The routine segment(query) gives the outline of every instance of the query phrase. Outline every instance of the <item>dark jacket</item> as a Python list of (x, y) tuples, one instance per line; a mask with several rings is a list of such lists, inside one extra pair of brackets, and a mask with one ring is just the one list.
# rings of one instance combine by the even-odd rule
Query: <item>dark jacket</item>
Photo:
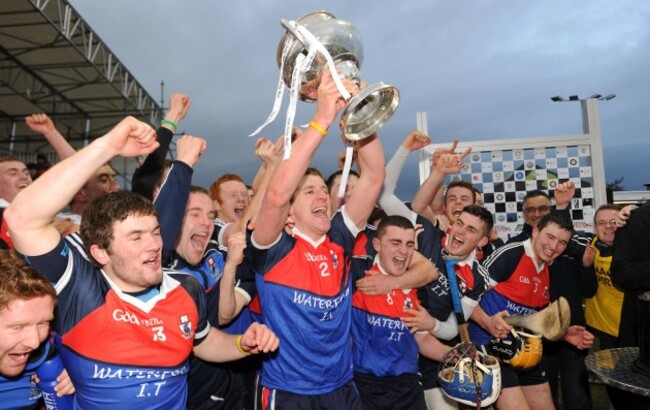
[(650, 290), (650, 203), (647, 203), (633, 212), (626, 226), (618, 230), (615, 237), (611, 270), (613, 283), (624, 291), (624, 295), (619, 332), (619, 341), (620, 347), (631, 346), (639, 346), (638, 336), (637, 309), (636, 305), (638, 296), (643, 293)]

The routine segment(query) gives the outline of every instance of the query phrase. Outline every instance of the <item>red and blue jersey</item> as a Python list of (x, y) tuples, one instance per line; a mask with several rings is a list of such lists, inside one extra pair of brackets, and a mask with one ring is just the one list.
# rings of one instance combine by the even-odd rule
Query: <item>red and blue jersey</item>
[[(378, 295), (368, 295), (358, 290), (354, 292), (352, 300), (352, 315), (353, 363), (355, 372), (369, 374), (378, 377), (393, 377), (405, 374), (417, 374), (418, 367), (419, 348), (414, 336), (402, 321), (401, 317), (405, 316), (404, 308), (415, 309), (419, 303), (416, 289), (403, 290), (395, 289), (386, 294)], [(361, 277), (366, 270), (380, 271), (377, 260), (374, 264), (357, 259), (353, 263), (353, 270), (359, 270)]]
[(264, 323), (281, 339), (281, 346), (275, 354), (265, 358), (263, 362), (261, 383), (267, 388), (287, 391), (297, 394), (324, 394), (336, 390), (352, 379), (352, 365), (350, 339), (351, 311), (351, 280), (349, 272), (349, 260), (357, 230), (353, 223), (346, 218), (341, 211), (333, 217), (330, 231), (318, 241), (313, 241), (294, 230), (293, 236), (283, 231), (277, 242), (268, 248), (257, 247), (254, 251), (257, 273), (256, 281)]
[[(549, 270), (546, 264), (536, 262), (530, 239), (523, 242), (513, 242), (498, 249), (486, 260), (484, 264), (490, 275), (491, 283), (495, 283), (493, 287), (484, 294), (479, 304), (489, 317), (501, 311), (506, 310), (512, 315), (526, 315), (534, 313), (547, 305), (550, 301), (549, 282)], [(470, 336), (473, 342), (479, 345), (485, 345), (491, 338), (490, 334), (476, 324), (470, 323)]]
[(66, 368), (75, 386), (75, 407), (83, 408), (122, 409), (126, 407), (154, 409), (184, 409), (186, 405), (187, 389), (188, 358), (193, 348), (206, 337), (210, 327), (206, 317), (206, 305), (203, 290), (197, 281), (187, 274), (165, 273), (161, 284), (154, 291), (155, 295), (146, 301), (121, 291), (102, 270), (98, 269), (62, 239), (52, 251), (44, 255), (26, 258), (31, 265), (53, 282), (59, 296), (56, 310), (55, 329), (60, 337), (60, 351)]

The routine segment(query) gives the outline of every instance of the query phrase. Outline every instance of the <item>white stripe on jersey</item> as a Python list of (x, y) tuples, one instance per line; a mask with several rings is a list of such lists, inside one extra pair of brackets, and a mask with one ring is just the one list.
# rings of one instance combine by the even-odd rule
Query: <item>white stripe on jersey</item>
[(83, 240), (78, 232), (75, 232), (65, 236), (64, 238), (69, 244), (69, 245), (74, 247), (86, 260), (90, 261), (90, 259), (87, 255), (85, 251)]

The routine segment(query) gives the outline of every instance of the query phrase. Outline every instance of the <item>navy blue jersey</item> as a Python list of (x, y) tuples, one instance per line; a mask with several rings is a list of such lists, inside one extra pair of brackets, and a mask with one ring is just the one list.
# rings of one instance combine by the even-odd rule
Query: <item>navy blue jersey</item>
[[(484, 294), (480, 302), (480, 306), (489, 317), (501, 311), (506, 310), (513, 315), (525, 315), (534, 313), (547, 305), (550, 299), (548, 266), (544, 263), (538, 264), (535, 260), (530, 239), (523, 241), (510, 243), (496, 250), (485, 262), (485, 266), (488, 270), (491, 280), (497, 283)], [(492, 338), (490, 334), (482, 328), (474, 323), (470, 323), (470, 336), (473, 342), (479, 345), (485, 345)]]
[(349, 259), (356, 234), (352, 221), (347, 226), (341, 211), (332, 218), (330, 232), (320, 240), (315, 242), (295, 231), (293, 237), (283, 231), (278, 241), (268, 248), (255, 250), (256, 269), (259, 273), (256, 279), (264, 323), (276, 333), (282, 345), (275, 354), (264, 359), (261, 382), (267, 388), (287, 391), (298, 394), (326, 394), (344, 385), (352, 379), (352, 365), (350, 339), (351, 309), (351, 281), (349, 273)]
[[(453, 304), (450, 291), (447, 268), (442, 260), (438, 266), (440, 274), (438, 279), (420, 289), (418, 295), (423, 305), (432, 317), (441, 322), (447, 321), (453, 311)], [(486, 290), (489, 282), (487, 270), (480, 264), (473, 253), (466, 260), (456, 264), (455, 272), (461, 298), (466, 297), (478, 302)], [(438, 387), (437, 374), (441, 363), (420, 355), (419, 365), (424, 389), (430, 389)], [(458, 341), (458, 336), (450, 340), (439, 340), (443, 343), (453, 347)], [(441, 250), (440, 255), (441, 261), (443, 252)]]
[[(431, 315), (437, 320), (446, 321), (453, 310), (453, 304), (449, 287), (447, 267), (444, 263), (438, 267), (440, 274), (438, 279), (432, 282), (421, 289), (419, 294), (423, 304)], [(467, 297), (478, 302), (488, 287), (489, 279), (487, 270), (480, 264), (473, 254), (466, 261), (462, 261), (456, 264), (455, 269), (460, 295), (461, 297)]]

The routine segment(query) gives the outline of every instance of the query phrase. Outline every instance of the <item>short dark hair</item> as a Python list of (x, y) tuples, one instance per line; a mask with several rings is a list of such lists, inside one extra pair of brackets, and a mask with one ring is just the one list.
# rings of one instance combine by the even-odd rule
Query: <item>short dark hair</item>
[(389, 226), (393, 226), (401, 228), (406, 230), (409, 229), (415, 230), (413, 223), (408, 219), (402, 216), (398, 215), (392, 215), (382, 218), (377, 227), (377, 237), (380, 238), (382, 237)]
[(291, 198), (290, 202), (293, 203), (297, 195), (297, 194), (304, 184), (306, 180), (309, 176), (315, 176), (319, 177), (324, 180), (322, 173), (317, 169), (312, 167), (309, 167), (305, 172), (298, 185)]
[(207, 195), (210, 196), (210, 195), (209, 191), (205, 188), (200, 186), (192, 185), (189, 190), (190, 193), (202, 193)]
[[(377, 226), (381, 220), (387, 217), (387, 213), (382, 209), (378, 207), (375, 207), (368, 218), (367, 223), (374, 226)], [(375, 222), (378, 221), (375, 225), (374, 221)]]
[(523, 202), (525, 203), (528, 199), (535, 198), (540, 196), (544, 197), (550, 201), (550, 199), (549, 195), (545, 192), (541, 190), (531, 190), (533, 191), (528, 191), (525, 196)]
[(463, 208), (462, 212), (478, 217), (484, 224), (485, 226), (484, 236), (489, 236), (494, 224), (493, 216), (487, 209), (481, 206), (476, 204), (471, 204), (473, 205), (468, 205)]
[(446, 203), (447, 194), (451, 188), (454, 188), (459, 187), (464, 188), (468, 190), (472, 193), (472, 204), (476, 203), (476, 199), (475, 195), (476, 189), (470, 182), (463, 180), (456, 180), (452, 181), (447, 185), (443, 199), (443, 202)]
[(56, 301), (56, 291), (50, 283), (43, 275), (38, 272), (13, 250), (0, 250), (0, 311), (6, 308), (12, 301), (20, 299), (31, 299), (48, 295)]
[(148, 199), (139, 194), (126, 191), (102, 194), (93, 200), (85, 207), (80, 228), (80, 234), (86, 248), (86, 252), (95, 266), (100, 268), (100, 264), (92, 257), (90, 250), (91, 246), (94, 245), (106, 250), (110, 249), (113, 239), (113, 231), (115, 222), (126, 220), (130, 216), (157, 216), (153, 203)]
[(601, 205), (596, 211), (594, 214), (594, 224), (596, 221), (597, 216), (600, 211), (609, 210), (613, 210), (617, 211), (617, 212), (621, 210), (621, 206), (620, 205), (612, 204), (608, 203), (608, 204)]
[[(339, 176), (343, 174), (343, 170), (337, 170), (328, 177), (326, 181), (325, 181), (327, 186), (328, 192), (330, 192), (337, 176)], [(358, 178), (360, 177), (359, 173), (354, 170), (350, 169), (349, 172), (350, 175), (354, 175)]]
[(538, 231), (542, 230), (551, 223), (557, 225), (561, 229), (572, 232), (574, 228), (571, 220), (565, 216), (561, 214), (553, 213), (549, 213), (540, 219), (538, 226)]

